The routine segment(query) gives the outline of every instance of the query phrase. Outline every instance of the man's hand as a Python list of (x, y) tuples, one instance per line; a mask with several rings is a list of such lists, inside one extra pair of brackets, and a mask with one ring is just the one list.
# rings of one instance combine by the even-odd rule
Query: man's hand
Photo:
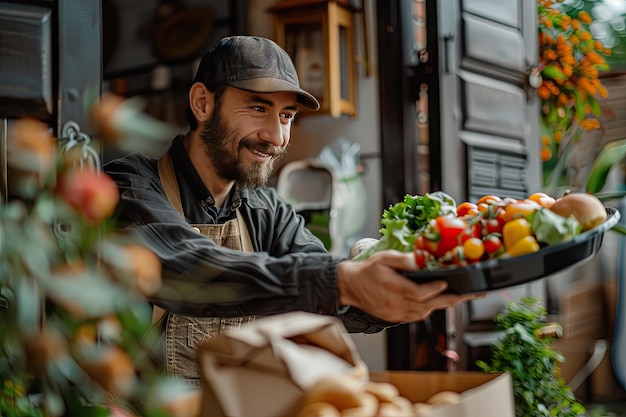
[(385, 321), (397, 323), (419, 321), (428, 317), (433, 311), (445, 308), (480, 297), (480, 295), (467, 295), (441, 294), (447, 287), (447, 282), (440, 281), (418, 284), (399, 274), (397, 270), (412, 271), (417, 270), (413, 254), (390, 250), (376, 252), (365, 260), (356, 262), (350, 261), (341, 262), (338, 267), (337, 276), (337, 282), (340, 304), (356, 307), (373, 316)]

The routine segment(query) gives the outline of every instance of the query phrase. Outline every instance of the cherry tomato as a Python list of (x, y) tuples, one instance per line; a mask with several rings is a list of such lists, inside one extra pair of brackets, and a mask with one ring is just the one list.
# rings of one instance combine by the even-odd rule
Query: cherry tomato
[(493, 195), (485, 195), (480, 198), (477, 202), (478, 205), (482, 203), (490, 204), (494, 204), (499, 202), (502, 200), (499, 196)]
[(497, 207), (493, 215), (493, 219), (494, 217), (499, 223), (500, 230), (504, 225), (506, 222), (504, 217), (506, 213), (504, 207)]
[(482, 240), (478, 238), (473, 237), (466, 240), (463, 244), (463, 249), (465, 258), (471, 261), (477, 261), (482, 257), (485, 252), (485, 246)]
[(542, 192), (537, 192), (532, 194), (528, 197), (528, 199), (537, 203), (541, 206), (546, 208), (550, 208), (554, 203), (556, 199)]
[(482, 238), (483, 228), (483, 222), (479, 220), (470, 225), (462, 232), (461, 236), (461, 244), (467, 240), (471, 238)]
[(486, 203), (480, 203), (476, 205), (479, 212), (483, 218), (489, 218), (490, 214), (490, 205)]
[(466, 201), (457, 206), (457, 210), (456, 210), (458, 218), (459, 217), (463, 217), (467, 215), (472, 216), (478, 214), (478, 208), (476, 204), (469, 202)]
[(485, 230), (486, 234), (500, 233), (502, 232), (503, 222), (501, 223), (497, 218), (493, 218), (485, 221)]
[(415, 249), (414, 252), (414, 256), (416, 264), (419, 269), (423, 269), (427, 266), (431, 256), (429, 252), (423, 249)]
[(504, 213), (502, 216), (503, 220), (507, 223), (515, 218), (524, 217), (528, 216), (541, 207), (538, 203), (530, 200), (521, 200), (514, 203), (509, 204), (504, 207)]
[(423, 235), (419, 235), (415, 237), (414, 246), (414, 250), (425, 250), (430, 254), (437, 257), (441, 256), (444, 252), (440, 254), (438, 241), (432, 240), (428, 238)]
[(418, 250), (421, 249), (426, 249), (426, 240), (424, 236), (418, 234), (415, 239), (414, 242), (414, 249)]
[(498, 236), (494, 235), (489, 235), (483, 239), (483, 243), (485, 248), (485, 252), (490, 256), (498, 253), (503, 250), (503, 246), (502, 241)]

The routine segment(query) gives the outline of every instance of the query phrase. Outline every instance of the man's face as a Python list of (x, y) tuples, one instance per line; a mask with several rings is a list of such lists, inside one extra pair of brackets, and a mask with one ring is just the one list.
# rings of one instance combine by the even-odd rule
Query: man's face
[(215, 107), (211, 119), (202, 126), (200, 135), (205, 145), (207, 156), (216, 173), (225, 181), (236, 181), (240, 186), (251, 188), (265, 186), (273, 170), (274, 164), (286, 151), (290, 136), (291, 125), (297, 111), (296, 93), (254, 93), (228, 87)]

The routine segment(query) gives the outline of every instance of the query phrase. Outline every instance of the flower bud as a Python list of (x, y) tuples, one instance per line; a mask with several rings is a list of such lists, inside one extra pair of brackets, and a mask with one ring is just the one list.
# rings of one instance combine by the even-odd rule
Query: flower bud
[(58, 186), (57, 193), (72, 207), (83, 214), (90, 222), (97, 223), (107, 218), (112, 215), (119, 200), (119, 192), (116, 184), (108, 175), (100, 171), (92, 169), (84, 170), (69, 170), (63, 174)]

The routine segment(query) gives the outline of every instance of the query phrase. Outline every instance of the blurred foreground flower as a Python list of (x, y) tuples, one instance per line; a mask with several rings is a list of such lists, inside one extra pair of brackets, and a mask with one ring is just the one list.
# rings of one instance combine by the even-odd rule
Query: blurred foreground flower
[[(10, 189), (9, 198), (0, 205), (0, 379), (3, 385), (0, 394), (0, 416), (139, 416), (162, 417), (181, 414), (174, 404), (189, 404), (190, 393), (186, 387), (164, 375), (153, 360), (159, 348), (158, 339), (147, 333), (151, 323), (151, 308), (146, 299), (161, 287), (161, 264), (156, 255), (143, 246), (136, 236), (116, 231), (112, 215), (119, 198), (118, 189), (112, 180), (90, 161), (86, 162), (80, 158), (93, 157), (93, 151), (85, 152), (84, 142), (64, 146), (52, 136), (47, 125), (36, 120), (22, 119), (11, 124), (8, 138)], [(146, 400), (163, 385), (171, 393), (166, 402)], [(123, 129), (118, 132), (117, 140), (127, 143)], [(101, 113), (100, 123), (106, 123), (110, 116)], [(146, 125), (161, 126), (158, 121), (148, 120)], [(126, 104), (119, 103), (112, 115)]]
[(169, 141), (179, 132), (172, 126), (151, 117), (144, 112), (145, 102), (140, 96), (127, 99), (113, 93), (104, 93), (99, 101), (91, 108), (90, 115), (99, 130), (105, 146), (113, 147), (126, 152), (135, 151), (141, 151), (149, 153), (160, 146), (165, 141)]

